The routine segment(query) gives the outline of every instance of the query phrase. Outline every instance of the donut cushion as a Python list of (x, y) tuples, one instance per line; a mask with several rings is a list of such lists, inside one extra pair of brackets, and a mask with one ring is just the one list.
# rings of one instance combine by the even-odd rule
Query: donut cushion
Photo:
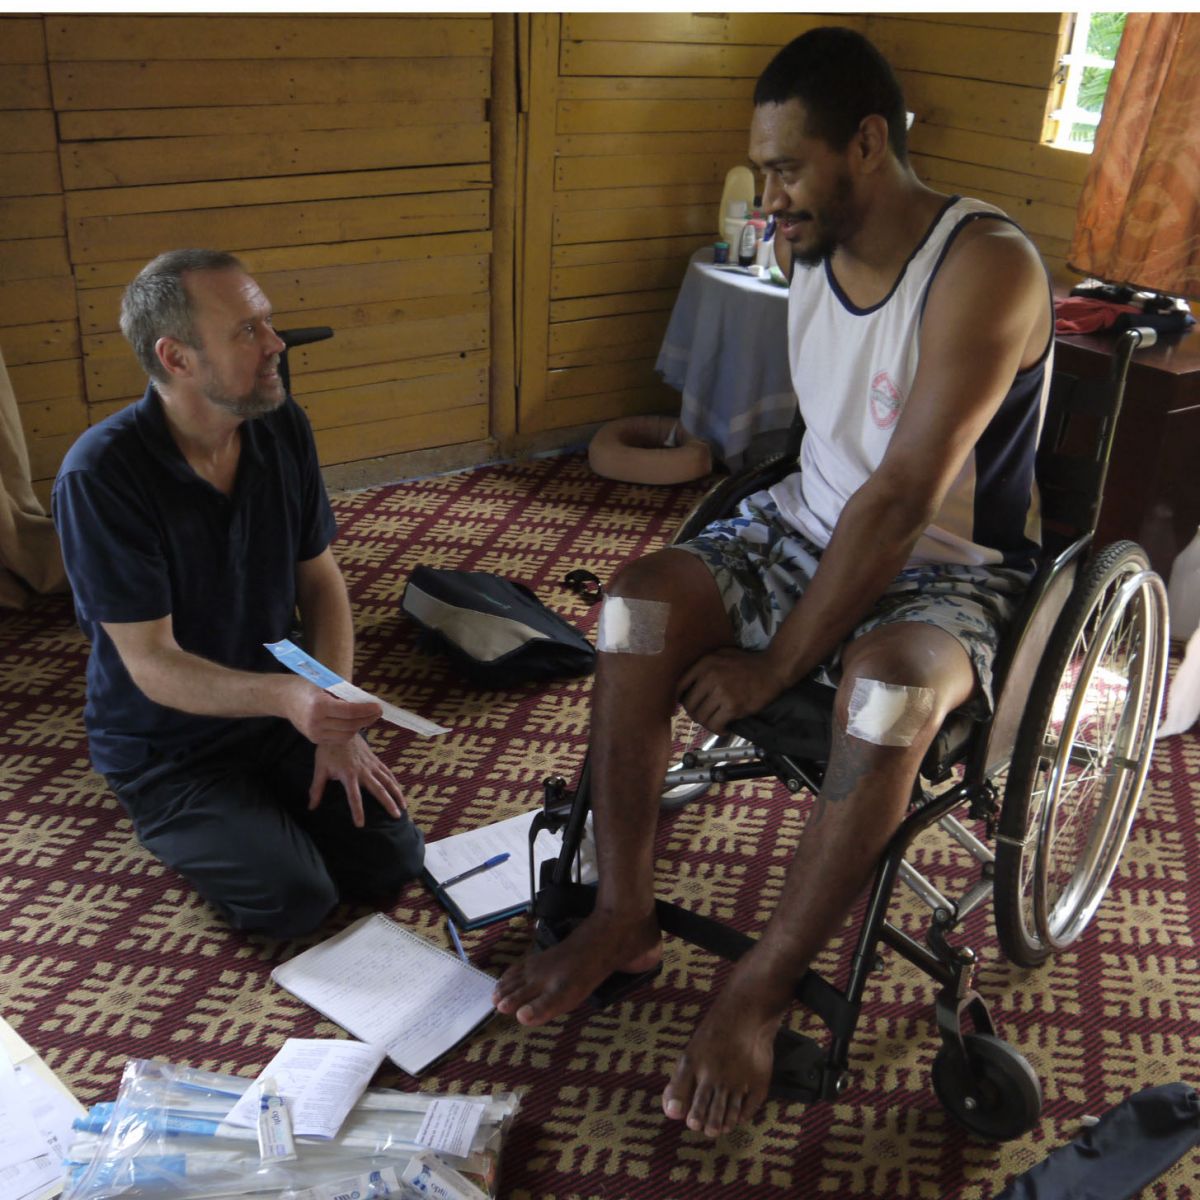
[[(693, 437), (680, 428), (676, 417), (653, 415), (636, 415), (608, 422), (597, 431), (589, 443), (588, 458), (590, 467), (597, 475), (625, 482), (659, 485), (675, 484), (702, 478), (712, 471), (711, 451), (707, 443)], [(684, 439), (677, 445), (669, 445), (673, 434)]]

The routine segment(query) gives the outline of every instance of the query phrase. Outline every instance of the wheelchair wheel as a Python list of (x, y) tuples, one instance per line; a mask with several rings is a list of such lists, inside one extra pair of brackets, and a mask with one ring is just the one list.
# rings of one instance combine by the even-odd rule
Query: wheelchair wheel
[(1002, 1142), (1021, 1136), (1035, 1125), (1041, 1112), (1042, 1096), (1040, 1084), (1029, 1062), (1012, 1046), (994, 1035), (972, 1032), (963, 1035), (966, 1063), (956, 1049), (943, 1044), (932, 1066), (932, 1083), (939, 1100), (950, 1116), (971, 1133), (987, 1141)]
[(707, 759), (712, 756), (713, 761), (719, 759), (722, 751), (734, 749), (748, 744), (745, 739), (733, 734), (717, 735), (699, 725), (681, 707), (675, 714), (672, 730), (672, 750), (660, 800), (660, 807), (669, 810), (677, 809), (705, 794), (714, 785), (707, 776), (708, 768), (693, 757), (698, 754)]
[(994, 913), (999, 940), (1007, 956), (1021, 966), (1036, 966), (1078, 938), (1100, 904), (1127, 840), (1148, 771), (1166, 672), (1166, 604), (1161, 580), (1151, 572), (1144, 550), (1129, 541), (1106, 546), (1083, 573), (1052, 636), (1034, 682), (1026, 713), (1017, 735), (1001, 813), (995, 870)]

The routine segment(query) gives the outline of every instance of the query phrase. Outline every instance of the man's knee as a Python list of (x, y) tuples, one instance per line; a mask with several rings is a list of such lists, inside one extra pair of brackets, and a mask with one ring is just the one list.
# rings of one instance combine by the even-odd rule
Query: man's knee
[(320, 863), (305, 863), (297, 861), (264, 874), (258, 889), (211, 897), (214, 903), (223, 910), (231, 924), (237, 929), (280, 939), (291, 939), (314, 931), (338, 903), (338, 889), (329, 874)]
[(623, 564), (605, 589), (605, 596), (669, 603), (680, 590), (682, 578), (696, 560), (685, 552), (661, 550)]
[(607, 587), (597, 631), (598, 650), (626, 654), (656, 654), (681, 642), (700, 640), (706, 645), (729, 640), (729, 623), (714, 578), (702, 561), (688, 552), (667, 549), (624, 565)]
[(419, 875), (424, 861), (424, 834), (407, 815), (372, 831), (368, 849), (360, 855), (357, 868), (352, 875), (341, 880), (343, 892), (357, 898), (380, 902), (391, 899), (403, 886)]
[(929, 743), (940, 728), (948, 712), (968, 699), (975, 686), (974, 669), (965, 650), (951, 635), (937, 627), (912, 623), (898, 623), (878, 628), (846, 648), (843, 658), (843, 673), (834, 710), (840, 726), (850, 735), (878, 745), (902, 747)]

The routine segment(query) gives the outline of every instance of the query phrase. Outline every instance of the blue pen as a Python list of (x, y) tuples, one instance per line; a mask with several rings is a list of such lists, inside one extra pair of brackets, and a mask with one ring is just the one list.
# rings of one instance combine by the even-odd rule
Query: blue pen
[(457, 929), (452, 919), (448, 919), (447, 924), (448, 930), (456, 951), (461, 960), (465, 963), (470, 963), (463, 946)]
[(480, 864), (447, 880), (441, 882), (440, 886), (444, 889), (495, 867), (507, 861), (510, 857), (509, 852), (503, 852), (492, 857)]

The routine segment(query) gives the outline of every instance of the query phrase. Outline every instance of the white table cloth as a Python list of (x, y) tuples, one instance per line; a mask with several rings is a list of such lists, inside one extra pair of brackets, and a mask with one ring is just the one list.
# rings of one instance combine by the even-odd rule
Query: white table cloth
[(789, 427), (796, 407), (787, 358), (787, 289), (736, 271), (724, 270), (711, 262), (710, 247), (694, 253), (675, 304), (655, 367), (666, 382), (682, 392), (681, 421), (686, 431), (710, 443), (715, 456), (733, 471), (742, 465), (754, 440)]

